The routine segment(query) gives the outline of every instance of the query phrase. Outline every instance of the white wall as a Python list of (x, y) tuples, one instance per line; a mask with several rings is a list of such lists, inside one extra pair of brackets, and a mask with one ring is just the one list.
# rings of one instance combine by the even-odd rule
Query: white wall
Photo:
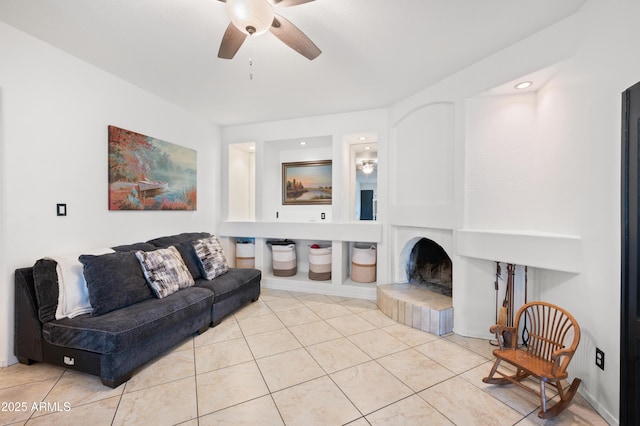
[(533, 229), (539, 208), (539, 194), (531, 192), (532, 188), (536, 188), (536, 182), (544, 182), (545, 167), (541, 167), (533, 156), (537, 149), (532, 140), (536, 113), (536, 93), (475, 97), (466, 102), (466, 119), (465, 156), (467, 160), (465, 174), (465, 209), (464, 226), (474, 229)]
[[(541, 278), (541, 296), (559, 299), (573, 311), (584, 329), (580, 362), (576, 367), (576, 375), (590, 377), (585, 391), (615, 417), (618, 418), (620, 353), (620, 164), (621, 92), (640, 80), (640, 58), (630, 53), (636, 51), (640, 32), (636, 19), (640, 14), (639, 2), (626, 1), (609, 4), (593, 1), (587, 4), (580, 15), (583, 22), (584, 41), (577, 54), (540, 94), (539, 111), (540, 128), (549, 129), (539, 137), (557, 152), (553, 170), (548, 176), (550, 184), (556, 183), (553, 202), (562, 207), (548, 211), (543, 220), (550, 221), (554, 215), (559, 223), (579, 228), (584, 250), (584, 272), (577, 277), (551, 272)], [(605, 371), (597, 369), (592, 361), (596, 346), (605, 351), (608, 364)], [(571, 188), (572, 183), (583, 191), (577, 191)], [(564, 181), (568, 185), (556, 185)]]
[(255, 196), (253, 189), (255, 184), (255, 163), (254, 165), (255, 154), (237, 146), (231, 145), (228, 148), (228, 162), (229, 166), (228, 170), (229, 194), (227, 206), (228, 216), (229, 220), (250, 220), (254, 217), (255, 213), (253, 200)]
[[(200, 230), (214, 232), (218, 221), (220, 192), (220, 128), (44, 43), (0, 22), (0, 124), (1, 167), (0, 176), (1, 215), (0, 312), (0, 367), (16, 361), (13, 355), (13, 272), (16, 268), (30, 266), (40, 257), (98, 246), (108, 246), (138, 241), (172, 233)], [(108, 211), (107, 126), (111, 124), (197, 150), (198, 157), (198, 199), (197, 211), (188, 212)], [(58, 202), (67, 203), (68, 217), (56, 217), (55, 207)]]
[(392, 154), (393, 181), (392, 201), (397, 205), (433, 205), (450, 204), (453, 199), (453, 123), (454, 105), (450, 103), (433, 103), (421, 107), (405, 116), (395, 126), (395, 142), (391, 150)]
[[(454, 189), (457, 213), (465, 212), (456, 227), (486, 232), (492, 238), (505, 232), (515, 233), (526, 242), (528, 232), (534, 232), (536, 240), (553, 241), (555, 237), (577, 250), (569, 257), (580, 260), (576, 274), (537, 267), (529, 281), (531, 296), (564, 306), (576, 316), (583, 331), (580, 347), (570, 367), (571, 375), (583, 378), (580, 391), (609, 423), (616, 423), (619, 415), (620, 317), (620, 150), (621, 91), (640, 80), (640, 57), (634, 54), (640, 30), (635, 21), (640, 14), (640, 3), (626, 0), (617, 2), (587, 1), (578, 14), (466, 69), (394, 106), (391, 110), (392, 126), (410, 111), (435, 102), (452, 102), (456, 105), (455, 132), (456, 165), (462, 159), (465, 165), (456, 170)], [(490, 319), (486, 310), (478, 309), (478, 300), (493, 309), (492, 295), (494, 267), (491, 261), (462, 256), (454, 266), (455, 276), (462, 281), (463, 292), (454, 290), (455, 313), (465, 312), (464, 319), (456, 317), (456, 327), (471, 332)], [(488, 89), (516, 82), (554, 64), (558, 65), (556, 71), (535, 94), (480, 98)], [(607, 364), (604, 372), (594, 366), (594, 349), (596, 345), (606, 352)]]

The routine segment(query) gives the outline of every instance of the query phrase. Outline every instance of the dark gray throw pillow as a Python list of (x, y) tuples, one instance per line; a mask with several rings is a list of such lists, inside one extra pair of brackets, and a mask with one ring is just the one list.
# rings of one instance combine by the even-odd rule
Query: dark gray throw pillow
[(55, 320), (55, 316), (58, 302), (59, 290), (57, 271), (57, 262), (51, 259), (41, 259), (35, 262), (33, 269), (35, 293), (38, 304), (38, 316), (43, 323)]
[(87, 284), (90, 302), (93, 308), (92, 316), (96, 316), (152, 298), (153, 294), (146, 281), (134, 252), (117, 252), (101, 255), (82, 255), (78, 258), (84, 266), (83, 272)]
[(203, 277), (200, 268), (200, 261), (196, 253), (191, 240), (189, 241), (182, 242), (174, 245), (180, 254), (183, 260), (189, 271), (195, 280)]

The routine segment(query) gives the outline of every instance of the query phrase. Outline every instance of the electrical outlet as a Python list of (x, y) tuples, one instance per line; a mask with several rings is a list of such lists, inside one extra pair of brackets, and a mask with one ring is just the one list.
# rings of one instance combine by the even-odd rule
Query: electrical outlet
[(605, 354), (601, 349), (597, 348), (596, 347), (595, 361), (596, 367), (597, 365), (600, 369), (604, 370), (605, 366)]
[(321, 219), (324, 220), (325, 218), (326, 217), (324, 212), (322, 212), (321, 215)]

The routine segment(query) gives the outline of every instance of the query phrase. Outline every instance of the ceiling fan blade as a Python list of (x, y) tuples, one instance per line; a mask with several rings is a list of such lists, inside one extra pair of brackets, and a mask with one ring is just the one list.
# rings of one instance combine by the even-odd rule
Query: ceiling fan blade
[[(306, 3), (308, 3), (315, 0), (270, 0), (270, 1), (274, 6), (287, 7), (294, 6)], [(225, 0), (218, 0), (221, 1), (227, 1)]]
[(248, 35), (241, 31), (232, 23), (229, 24), (225, 32), (219, 49), (218, 56), (219, 58), (228, 59), (232, 59), (242, 45), (247, 36)]
[(310, 60), (314, 59), (322, 53), (320, 49), (300, 30), (288, 20), (278, 14), (274, 19), (274, 20), (270, 30), (274, 35), (291, 48)]

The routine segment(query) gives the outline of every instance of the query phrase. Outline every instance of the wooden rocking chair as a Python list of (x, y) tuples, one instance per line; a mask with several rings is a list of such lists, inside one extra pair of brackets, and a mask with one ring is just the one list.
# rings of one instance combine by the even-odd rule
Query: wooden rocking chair
[[(567, 367), (579, 343), (580, 337), (580, 328), (574, 317), (562, 308), (545, 302), (531, 302), (524, 305), (518, 310), (513, 327), (498, 324), (491, 326), (490, 331), (495, 334), (500, 348), (493, 351), (496, 360), (488, 377), (484, 378), (482, 382), (499, 385), (513, 383), (528, 391), (540, 395), (541, 409), (538, 413), (538, 417), (548, 419), (554, 417), (570, 404), (581, 382), (580, 378), (575, 378), (567, 389), (562, 388), (561, 381), (568, 377)], [(549, 409), (547, 406), (545, 388), (547, 383), (555, 387), (561, 400)], [(518, 332), (520, 324), (525, 321), (529, 330), (526, 346), (518, 348)], [(540, 392), (525, 385), (521, 381), (530, 376), (537, 378), (540, 382)], [(516, 374), (507, 374), (497, 370), (502, 360), (516, 367)], [(501, 377), (494, 377), (497, 373)]]

